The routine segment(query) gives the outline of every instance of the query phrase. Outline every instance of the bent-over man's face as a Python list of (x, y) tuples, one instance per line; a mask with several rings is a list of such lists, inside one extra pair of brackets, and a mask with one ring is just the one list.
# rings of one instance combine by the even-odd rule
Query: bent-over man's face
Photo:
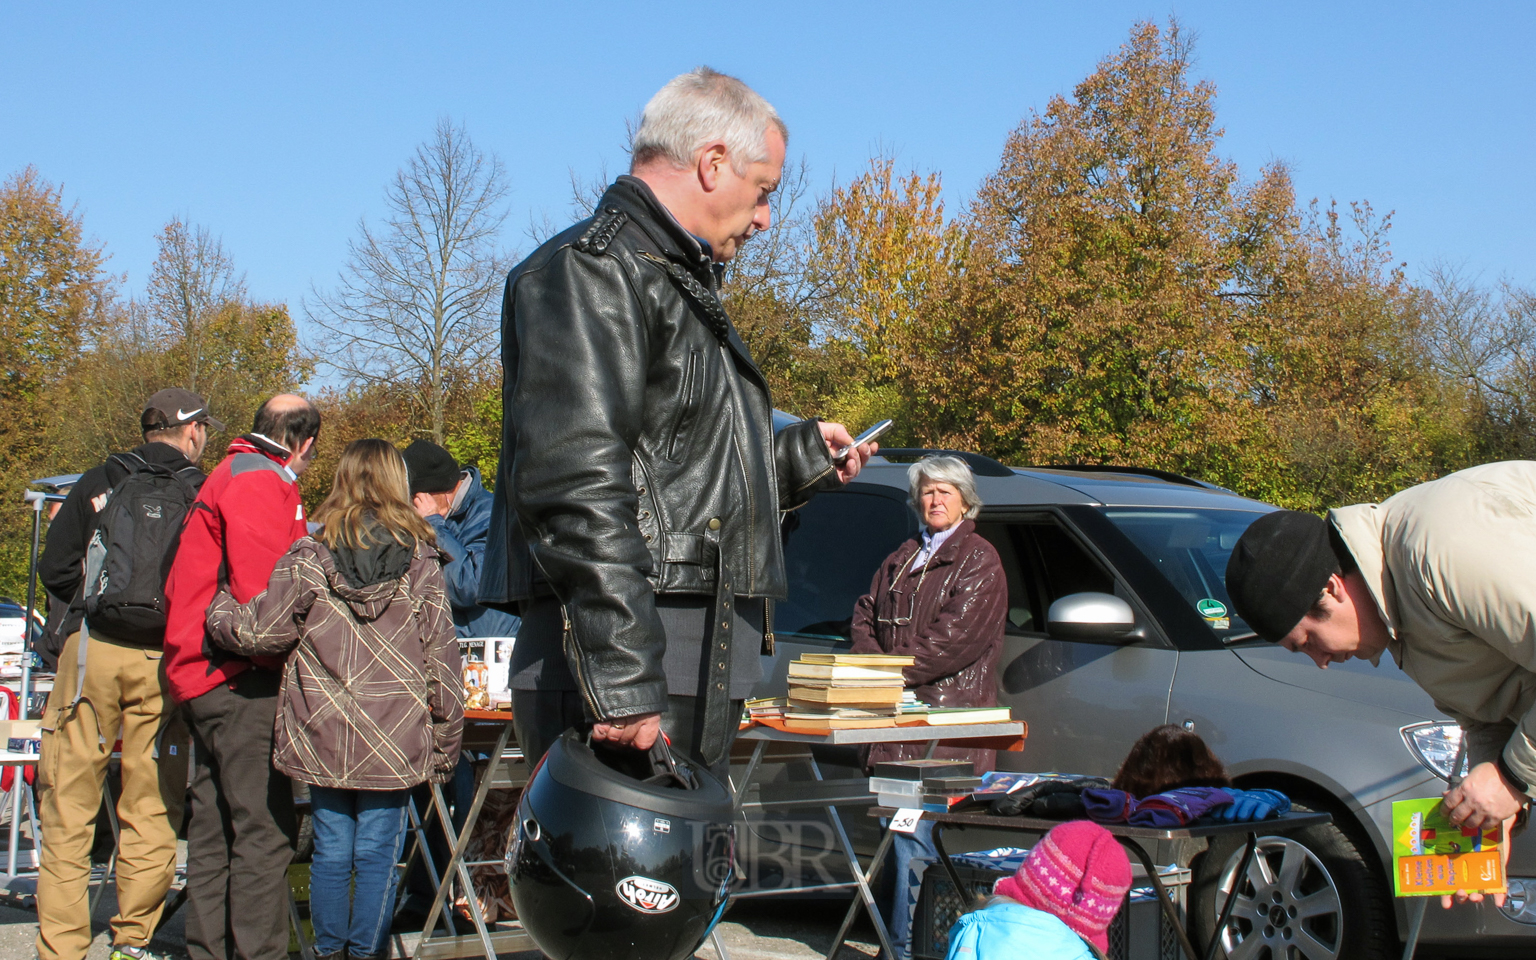
[(787, 145), (776, 126), (770, 125), (765, 138), (769, 160), (751, 163), (744, 175), (738, 175), (729, 163), (721, 165), (717, 214), (721, 219), (721, 241), (714, 244), (714, 258), (720, 262), (727, 262), (736, 256), (745, 242), (757, 232), (768, 229), (771, 224), (770, 197), (781, 180)]
[(1336, 573), (1330, 580), (1317, 604), (1279, 643), (1288, 650), (1306, 654), (1321, 668), (1353, 658), (1370, 660), (1380, 655), (1387, 647), (1387, 634), (1374, 610), (1368, 611), (1369, 617), (1362, 618), (1359, 605), (1369, 599), (1356, 596), (1357, 591), (1349, 589), (1344, 578)]

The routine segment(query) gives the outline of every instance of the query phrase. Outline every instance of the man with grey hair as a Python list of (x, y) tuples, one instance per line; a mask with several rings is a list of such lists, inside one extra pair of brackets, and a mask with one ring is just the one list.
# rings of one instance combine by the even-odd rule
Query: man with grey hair
[(744, 699), (760, 676), (760, 651), (772, 649), (771, 602), (787, 593), (778, 515), (855, 476), (875, 445), (844, 451), (853, 440), (842, 426), (808, 419), (774, 433), (768, 385), (720, 303), (720, 272), (749, 238), (770, 226), (770, 198), (781, 177), (788, 131), (770, 104), (740, 81), (704, 67), (671, 80), (647, 105), (632, 144), (632, 170), (609, 187), (592, 216), (546, 242), (509, 274), (503, 300), (504, 435), (481, 589), (484, 604), (521, 612), (523, 622), (509, 672), (519, 742), (531, 763), (568, 727), (592, 724), (594, 738), (647, 750), (664, 729), (675, 751), (722, 771)]

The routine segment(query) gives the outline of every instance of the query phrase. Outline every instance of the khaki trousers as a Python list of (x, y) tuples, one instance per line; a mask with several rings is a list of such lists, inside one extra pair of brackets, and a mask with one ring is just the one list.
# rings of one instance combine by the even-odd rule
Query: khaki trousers
[(115, 743), (121, 735), (122, 793), (116, 807), (120, 830), (116, 875), (118, 913), (111, 921), (114, 945), (143, 946), (150, 940), (174, 878), (178, 829), (182, 818), (187, 782), (187, 730), (169, 694), (159, 650), (122, 644), (93, 634), (90, 639), (81, 701), (73, 709), (80, 633), (67, 639), (43, 719), (37, 791), (42, 844), (37, 894), (39, 929), (36, 947), (39, 960), (84, 960), (92, 938), (88, 896), (90, 852), (103, 799), (103, 785)]

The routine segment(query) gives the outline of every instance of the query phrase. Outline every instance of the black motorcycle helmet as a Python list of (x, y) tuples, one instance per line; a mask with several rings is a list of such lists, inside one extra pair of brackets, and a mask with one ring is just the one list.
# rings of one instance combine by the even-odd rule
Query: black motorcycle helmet
[(516, 831), (506, 857), (512, 899), (520, 921), (539, 949), (552, 960), (679, 960), (692, 956), (724, 911), (734, 871), (735, 841), (732, 798), (728, 790), (702, 766), (673, 758), (661, 737), (650, 752), (589, 742), (574, 728), (560, 737), (540, 761), (520, 799)]

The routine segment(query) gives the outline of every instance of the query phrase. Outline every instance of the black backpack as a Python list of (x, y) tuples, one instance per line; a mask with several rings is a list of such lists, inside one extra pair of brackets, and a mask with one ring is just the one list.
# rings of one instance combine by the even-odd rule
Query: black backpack
[(114, 463), (128, 473), (111, 488), (86, 553), (86, 572), (83, 591), (85, 623), (114, 639), (150, 646), (162, 646), (167, 622), (165, 588), (184, 522), (205, 476), (191, 464), (178, 470), (150, 462), (131, 452), (108, 458), (109, 473)]

